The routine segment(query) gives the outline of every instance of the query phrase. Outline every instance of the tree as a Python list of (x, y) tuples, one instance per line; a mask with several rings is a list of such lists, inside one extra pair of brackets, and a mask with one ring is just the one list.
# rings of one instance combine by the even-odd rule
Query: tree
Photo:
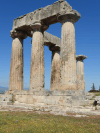
[(93, 82), (92, 90), (95, 90), (95, 87)]
[(100, 91), (100, 85), (99, 87), (99, 93)]

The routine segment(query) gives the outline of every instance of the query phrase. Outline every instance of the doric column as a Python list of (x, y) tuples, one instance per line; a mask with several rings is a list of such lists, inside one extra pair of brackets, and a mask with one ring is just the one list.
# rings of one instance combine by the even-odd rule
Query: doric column
[(84, 73), (84, 67), (83, 60), (87, 58), (86, 56), (82, 55), (78, 55), (77, 57), (76, 55), (77, 65), (77, 90), (85, 90), (85, 86)]
[(51, 83), (50, 90), (59, 90), (60, 82), (60, 51), (58, 50), (53, 50), (52, 52), (52, 56), (51, 69)]
[(37, 22), (35, 23), (31, 26), (33, 30), (32, 42), (31, 57), (31, 64), (30, 79), (30, 89), (31, 91), (36, 90), (36, 91), (43, 90), (44, 90), (44, 33), (43, 35), (44, 31), (49, 27), (40, 23), (42, 22)]
[(9, 91), (19, 90), (19, 91), (23, 90), (23, 38), (24, 40), (27, 36), (24, 32), (20, 31), (11, 31), (11, 37), (13, 38), (12, 47), (11, 61), (10, 70), (10, 74), (9, 87)]
[(73, 11), (75, 12), (70, 12), (66, 13), (62, 12), (62, 13), (58, 15), (58, 19), (62, 24), (61, 41), (61, 77), (60, 86), (60, 90), (76, 90), (76, 60), (75, 43), (75, 28), (74, 23), (80, 18), (80, 14), (76, 11), (77, 12)]

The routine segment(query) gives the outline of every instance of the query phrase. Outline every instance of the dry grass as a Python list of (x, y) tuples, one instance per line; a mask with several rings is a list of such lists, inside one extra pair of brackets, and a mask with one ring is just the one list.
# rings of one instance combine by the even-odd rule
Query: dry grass
[(31, 112), (12, 112), (8, 111), (10, 112), (0, 112), (0, 133), (100, 133), (100, 116), (92, 116), (81, 118), (77, 118), (66, 116), (56, 116), (48, 114), (38, 114)]

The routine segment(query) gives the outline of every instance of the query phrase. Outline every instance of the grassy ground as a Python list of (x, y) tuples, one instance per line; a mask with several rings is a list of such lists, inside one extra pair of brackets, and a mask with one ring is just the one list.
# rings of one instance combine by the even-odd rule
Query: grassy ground
[(0, 112), (0, 133), (100, 133), (100, 116), (93, 116), (78, 118), (67, 116), (56, 116), (48, 114), (38, 114), (31, 112)]

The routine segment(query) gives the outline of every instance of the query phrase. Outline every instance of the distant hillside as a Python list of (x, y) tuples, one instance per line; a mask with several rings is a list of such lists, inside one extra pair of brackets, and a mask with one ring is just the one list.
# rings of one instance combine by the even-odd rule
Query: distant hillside
[(5, 91), (1, 90), (0, 89), (0, 94), (4, 94)]
[(6, 87), (1, 87), (0, 85), (0, 94), (6, 93), (4, 92), (8, 90), (8, 88)]
[[(0, 86), (0, 94), (6, 93), (4, 92), (9, 90), (9, 88), (8, 87), (4, 87)], [(44, 88), (44, 90), (50, 90), (50, 88)], [(29, 90), (29, 88), (24, 88), (24, 90)]]
[[(4, 92), (9, 90), (9, 88), (8, 87), (4, 87), (0, 86), (0, 94), (6, 93)], [(25, 90), (29, 90), (29, 88), (24, 88)]]

